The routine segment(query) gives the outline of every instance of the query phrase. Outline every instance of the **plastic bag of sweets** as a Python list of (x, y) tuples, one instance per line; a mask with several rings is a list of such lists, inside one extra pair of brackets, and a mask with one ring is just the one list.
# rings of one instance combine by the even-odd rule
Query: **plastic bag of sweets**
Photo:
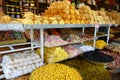
[(68, 53), (70, 58), (74, 57), (83, 53), (80, 51), (72, 45), (68, 45), (63, 47), (67, 53)]

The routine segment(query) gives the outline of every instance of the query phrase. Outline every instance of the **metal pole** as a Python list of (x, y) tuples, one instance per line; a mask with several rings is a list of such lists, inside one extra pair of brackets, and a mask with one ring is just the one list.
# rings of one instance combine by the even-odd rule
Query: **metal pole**
[(32, 53), (34, 51), (34, 47), (33, 38), (33, 33), (34, 35), (33, 30), (33, 25), (30, 30), (30, 34), (31, 40), (31, 47)]
[(107, 35), (107, 45), (109, 41), (110, 29), (111, 26), (109, 24)]
[[(83, 35), (85, 31), (85, 27), (82, 27), (82, 33)], [(84, 41), (82, 38), (82, 45)]]
[(41, 50), (40, 48), (41, 58), (44, 63), (44, 29), (42, 27), (40, 30), (40, 42), (41, 46), (40, 44)]
[(96, 45), (96, 40), (97, 28), (95, 26), (94, 31), (94, 40), (93, 47), (97, 46)]
[(85, 27), (82, 27), (82, 34), (84, 34)]

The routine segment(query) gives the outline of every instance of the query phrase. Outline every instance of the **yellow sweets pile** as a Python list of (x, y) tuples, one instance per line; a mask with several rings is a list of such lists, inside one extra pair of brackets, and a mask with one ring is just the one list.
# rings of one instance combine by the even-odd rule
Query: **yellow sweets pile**
[(45, 11), (46, 12), (41, 15), (44, 16), (50, 17), (53, 16), (58, 16), (59, 15), (62, 19), (64, 22), (64, 24), (80, 24), (80, 20), (78, 20), (79, 13), (77, 9), (74, 9), (76, 8), (72, 5), (71, 4), (68, 0), (63, 0), (65, 1), (59, 1), (52, 3), (51, 3), (50, 7), (47, 7), (49, 8)]
[(84, 24), (94, 24), (95, 23), (93, 13), (92, 15), (92, 11), (90, 7), (85, 5), (86, 6), (83, 6), (79, 8), (79, 15), (78, 16), (80, 21), (81, 19), (81, 23)]
[(8, 23), (13, 19), (11, 17), (6, 15), (1, 11), (0, 12), (0, 17), (1, 15), (0, 19), (0, 23)]
[(90, 7), (85, 5), (85, 6), (80, 7), (78, 11), (73, 5), (71, 5), (69, 1), (65, 0), (64, 1), (60, 1), (51, 3), (51, 4), (45, 12), (45, 13), (42, 14), (42, 16), (53, 17), (54, 15), (54, 17), (59, 15), (60, 16), (61, 16), (65, 24), (96, 24), (94, 23), (105, 24), (114, 23), (114, 21), (113, 23), (111, 19), (110, 21), (109, 15), (108, 17), (104, 11), (97, 11), (91, 10), (91, 9)]
[(33, 71), (30, 77), (30, 80), (82, 80), (82, 78), (80, 74), (73, 68), (70, 68), (70, 67), (63, 64), (60, 64), (56, 63), (54, 64), (48, 64), (44, 66), (42, 66)]
[(106, 12), (106, 13), (110, 18), (111, 16), (111, 18), (114, 22), (114, 24), (120, 24), (120, 13), (118, 12)]
[[(62, 47), (53, 47), (49, 48), (45, 47), (44, 52), (44, 59), (46, 63), (52, 63), (61, 61), (69, 58), (69, 54), (66, 52), (65, 51)], [(37, 49), (36, 52), (39, 56), (40, 53), (40, 49)]]
[(25, 12), (23, 16), (24, 19), (16, 19), (19, 21), (24, 24), (34, 24), (34, 14), (31, 12)]
[(120, 22), (120, 16), (119, 18), (120, 13), (111, 13), (103, 11), (97, 11), (91, 10), (91, 8), (90, 7), (86, 5), (82, 6), (78, 9), (74, 8), (76, 7), (74, 6), (67, 0), (62, 0), (64, 1), (59, 1), (51, 3), (49, 7), (46, 9), (44, 13), (41, 13), (43, 14), (39, 16), (34, 14), (30, 12), (25, 12), (24, 17), (23, 15), (23, 19), (19, 19), (19, 21), (20, 21), (24, 24), (97, 24), (95, 23), (104, 24), (115, 24), (115, 22), (118, 23)]
[(45, 48), (45, 55), (44, 53), (45, 57), (44, 55), (45, 62), (50, 63), (52, 63), (64, 60), (69, 58), (69, 54), (68, 56), (67, 52), (65, 52), (65, 50), (63, 48), (59, 47), (54, 47), (50, 48)]
[(24, 24), (64, 24), (64, 23), (63, 19), (59, 16), (51, 17), (46, 16), (42, 16), (36, 15), (31, 12), (25, 12), (23, 18), (24, 19), (17, 19), (18, 21)]
[(102, 24), (108, 24), (113, 23), (115, 22), (111, 20), (109, 16), (104, 12), (106, 11), (95, 11), (90, 9), (90, 7), (85, 5), (85, 6), (80, 7), (79, 10), (80, 18), (79, 19), (83, 22), (81, 23), (88, 24), (93, 24), (97, 23)]
[(112, 22), (112, 21), (108, 15), (106, 15), (105, 11), (96, 11), (95, 15), (94, 13), (93, 13), (95, 21), (99, 23), (100, 24), (111, 24), (115, 22)]
[[(97, 40), (95, 44), (95, 47), (98, 49), (103, 49), (107, 44), (107, 42), (106, 44), (104, 40)], [(92, 41), (87, 41), (83, 44), (90, 45), (92, 46), (93, 45), (93, 41), (91, 42)]]

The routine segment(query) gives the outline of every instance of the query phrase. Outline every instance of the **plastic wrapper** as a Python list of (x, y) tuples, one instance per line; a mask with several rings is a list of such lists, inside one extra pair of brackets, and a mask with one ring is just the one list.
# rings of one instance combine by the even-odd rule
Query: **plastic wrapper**
[[(95, 48), (100, 49), (102, 49), (107, 45), (104, 40), (97, 40), (95, 46)], [(93, 45), (93, 41), (87, 41), (83, 44), (88, 45), (94, 46)]]
[(72, 34), (77, 35), (75, 34), (80, 34), (80, 31), (74, 30), (75, 29), (66, 28), (68, 29), (64, 28), (66, 29), (61, 29), (60, 33), (61, 31), (61, 35)]
[(80, 45), (79, 50), (81, 50), (82, 52), (93, 51), (96, 49), (91, 46), (83, 45), (85, 46), (81, 46)]
[(101, 40), (97, 40), (96, 42), (96, 46), (95, 47), (99, 49), (103, 49), (107, 44), (106, 45), (105, 41)]
[(120, 54), (120, 46), (115, 44), (109, 44), (111, 45), (107, 45), (105, 48), (113, 52), (113, 53)]
[(45, 38), (44, 46), (45, 45), (47, 47), (51, 47), (64, 45), (68, 44), (68, 42), (63, 40), (60, 36), (52, 35), (51, 35)]
[(45, 62), (50, 63), (58, 62), (69, 58), (69, 54), (68, 56), (67, 52), (65, 52), (65, 50), (61, 47), (53, 47), (51, 48), (45, 48), (45, 54), (44, 59), (45, 57)]
[[(40, 30), (38, 29), (34, 29), (33, 32), (34, 39), (37, 41), (40, 41)], [(30, 36), (30, 30), (27, 30), (23, 33), (26, 35), (27, 39), (31, 39)]]
[[(65, 51), (62, 47), (53, 47), (49, 48), (45, 47), (44, 50), (44, 59), (46, 63), (52, 63), (61, 61), (69, 58), (69, 54), (66, 52)], [(40, 54), (40, 49), (37, 49), (36, 52), (38, 54)]]
[(16, 78), (16, 77), (29, 73), (35, 69), (36, 68), (42, 65), (43, 64), (41, 59), (40, 58), (37, 54), (33, 53), (30, 51), (23, 51), (25, 52), (20, 52), (12, 54), (10, 54), (3, 56), (2, 66), (4, 74), (5, 74), (5, 78), (8, 79)]
[(85, 34), (77, 33), (79, 34), (66, 34), (62, 36), (62, 38), (70, 43), (79, 43), (83, 41), (83, 40), (87, 40), (92, 39), (95, 37)]
[(74, 44), (73, 46), (83, 52), (92, 51), (93, 51), (95, 50), (96, 49), (91, 46), (79, 44)]
[(70, 58), (72, 58), (78, 55), (82, 54), (83, 53), (72, 45), (68, 45), (63, 47), (67, 53), (68, 53)]
[(80, 39), (85, 40), (93, 39), (95, 37), (85, 34), (81, 34), (79, 35)]
[(107, 67), (114, 68), (120, 68), (120, 54), (115, 53), (110, 51), (99, 51), (105, 54), (107, 54), (113, 57), (114, 58), (114, 62), (107, 64)]
[(62, 36), (63, 40), (65, 40), (69, 42), (70, 43), (78, 43), (82, 42), (82, 39), (78, 36), (80, 35), (71, 34), (67, 34)]

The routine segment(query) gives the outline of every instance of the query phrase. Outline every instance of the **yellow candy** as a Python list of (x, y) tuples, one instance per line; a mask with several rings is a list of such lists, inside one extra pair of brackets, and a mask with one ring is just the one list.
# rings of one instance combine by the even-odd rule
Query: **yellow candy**
[[(45, 47), (44, 50), (44, 59), (46, 63), (52, 63), (61, 61), (65, 59), (68, 59), (69, 58), (69, 54), (68, 56), (67, 51), (66, 53), (64, 49), (60, 47), (56, 47), (48, 48)], [(38, 49), (37, 48), (36, 53), (40, 54), (40, 50)]]
[(33, 71), (30, 77), (30, 80), (82, 80), (82, 78), (80, 74), (73, 68), (70, 68), (70, 67), (63, 64), (53, 63), (55, 64), (50, 64), (43, 66), (40, 67)]

